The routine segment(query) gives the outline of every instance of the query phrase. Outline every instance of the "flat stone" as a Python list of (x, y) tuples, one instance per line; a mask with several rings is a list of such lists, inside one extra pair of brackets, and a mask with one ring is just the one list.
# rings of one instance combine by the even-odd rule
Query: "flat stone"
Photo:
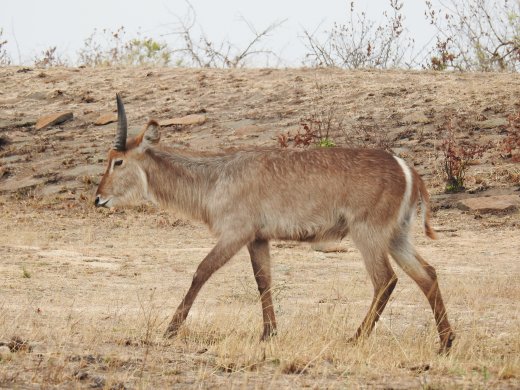
[(11, 359), (11, 352), (9, 347), (5, 345), (1, 345), (3, 346), (0, 346), (0, 361), (6, 361)]
[(235, 130), (241, 128), (255, 124), (255, 121), (251, 119), (239, 119), (241, 120), (229, 121), (223, 123), (223, 127)]
[(8, 178), (0, 184), (0, 192), (11, 192), (25, 190), (29, 190), (38, 186), (39, 185), (43, 185), (45, 180), (40, 178), (27, 177), (21, 178), (13, 176)]
[(21, 101), (20, 100), (19, 98), (7, 98), (5, 99), (0, 99), (0, 105), (6, 105), (15, 104)]
[(160, 126), (166, 127), (168, 126), (191, 125), (196, 125), (205, 123), (206, 119), (206, 115), (200, 114), (193, 114), (182, 117), (178, 117), (160, 121)]
[(248, 125), (236, 129), (235, 131), (235, 135), (240, 136), (252, 135), (256, 135), (260, 133), (261, 131), (261, 127), (256, 125)]
[(40, 130), (47, 127), (63, 123), (69, 120), (73, 119), (73, 112), (63, 112), (61, 113), (57, 113), (49, 114), (39, 118), (36, 123), (35, 128), (36, 130)]
[(0, 129), (17, 128), (21, 128), (30, 127), (34, 125), (35, 125), (36, 121), (34, 118), (30, 118), (26, 119), (22, 119), (4, 120), (0, 120)]
[(484, 129), (491, 129), (506, 126), (508, 125), (508, 122), (506, 118), (495, 118), (491, 119), (488, 119), (478, 123), (479, 128)]
[(79, 165), (75, 167), (69, 169), (63, 170), (60, 172), (63, 178), (77, 179), (82, 176), (86, 176), (88, 175), (96, 177), (103, 173), (105, 169), (105, 166), (98, 164), (90, 164), (86, 165)]
[(466, 211), (485, 213), (506, 213), (516, 211), (520, 206), (520, 196), (514, 195), (498, 195), (496, 196), (482, 197), (468, 198), (460, 200), (457, 204), (457, 208)]
[(26, 95), (24, 97), (31, 100), (46, 100), (48, 95), (47, 92), (41, 91), (36, 91), (38, 92), (33, 92)]
[(348, 249), (346, 245), (339, 242), (325, 241), (321, 241), (323, 242), (316, 242), (311, 244), (311, 249), (318, 252), (328, 253), (339, 252), (348, 252)]
[(418, 112), (414, 112), (412, 113), (407, 115), (402, 118), (401, 122), (405, 124), (426, 124), (431, 122), (431, 119), (427, 117), (424, 113)]
[(108, 112), (110, 113), (105, 113), (98, 117), (94, 123), (94, 125), (100, 126), (109, 124), (117, 121), (117, 114), (112, 112)]

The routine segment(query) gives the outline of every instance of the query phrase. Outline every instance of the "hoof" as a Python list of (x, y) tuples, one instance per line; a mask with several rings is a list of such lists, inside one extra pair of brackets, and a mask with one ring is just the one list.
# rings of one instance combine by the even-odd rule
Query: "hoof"
[(350, 345), (354, 346), (358, 345), (362, 342), (363, 338), (359, 336), (354, 336), (347, 339), (347, 344)]
[(267, 327), (265, 327), (262, 336), (260, 337), (260, 341), (263, 342), (263, 341), (267, 341), (271, 338), (277, 335), (277, 331), (275, 328)]
[(173, 338), (177, 335), (179, 327), (177, 326), (174, 327), (170, 326), (169, 326), (165, 332), (163, 336), (165, 338), (169, 338), (169, 339)]
[(450, 333), (444, 340), (441, 340), (441, 346), (438, 353), (442, 355), (448, 355), (452, 347), (453, 342), (455, 338), (456, 337), (454, 333)]
[(368, 336), (368, 334), (367, 334), (360, 329), (362, 328), (358, 329), (354, 335), (347, 340), (347, 344), (354, 345), (358, 345), (365, 340)]

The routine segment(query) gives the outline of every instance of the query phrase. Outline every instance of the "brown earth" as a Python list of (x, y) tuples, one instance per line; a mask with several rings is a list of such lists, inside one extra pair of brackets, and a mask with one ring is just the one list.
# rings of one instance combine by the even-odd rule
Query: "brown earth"
[[(503, 149), (509, 116), (520, 111), (520, 76), (512, 74), (496, 74), (294, 69), (214, 70), (138, 68), (34, 69), (2, 67), (0, 77), (0, 345), (0, 388), (67, 387), (134, 388), (138, 387), (371, 388), (518, 388), (520, 384), (520, 322), (518, 304), (520, 297), (520, 215), (516, 209), (483, 215), (455, 208), (460, 199), (493, 195), (519, 195), (520, 167)], [(371, 302), (371, 288), (358, 253), (348, 240), (341, 244), (345, 252), (317, 253), (304, 244), (277, 242), (272, 244), (275, 302), (280, 331), (270, 342), (260, 343), (261, 318), (255, 283), (245, 250), (206, 284), (178, 338), (165, 341), (161, 333), (189, 284), (197, 264), (216, 242), (203, 226), (147, 205), (127, 210), (98, 210), (93, 207), (93, 195), (114, 135), (115, 125), (95, 126), (97, 118), (115, 110), (115, 92), (122, 91), (131, 129), (137, 131), (151, 116), (163, 123), (192, 114), (203, 114), (206, 120), (199, 124), (162, 127), (162, 142), (202, 150), (249, 146), (276, 146), (280, 134), (293, 134), (312, 118), (330, 124), (330, 137), (339, 145), (383, 146), (406, 158), (423, 175), (434, 198), (434, 222), (440, 237), (435, 241), (427, 240), (417, 228), (416, 242), (422, 254), (436, 267), (457, 338), (451, 356), (438, 356), (433, 316), (418, 289), (401, 271), (396, 290), (373, 336), (360, 345), (350, 345), (345, 341), (355, 330)], [(464, 126), (457, 129), (458, 139), (486, 146), (484, 155), (473, 160), (466, 176), (467, 192), (454, 195), (444, 194), (441, 145), (443, 124), (448, 113), (464, 119)], [(74, 119), (38, 130), (34, 126), (41, 116), (72, 111)]]

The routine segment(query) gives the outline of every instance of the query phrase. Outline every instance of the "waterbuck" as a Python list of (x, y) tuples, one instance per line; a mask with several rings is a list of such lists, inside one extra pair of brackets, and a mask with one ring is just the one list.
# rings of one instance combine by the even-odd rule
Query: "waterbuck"
[(271, 273), (269, 243), (272, 239), (306, 241), (343, 239), (348, 233), (360, 251), (374, 287), (373, 301), (366, 316), (352, 339), (356, 340), (368, 336), (382, 313), (397, 282), (397, 278), (390, 264), (388, 254), (417, 283), (431, 305), (440, 337), (441, 351), (448, 352), (455, 336), (449, 323), (434, 269), (416, 251), (410, 241), (410, 232), (418, 203), (422, 203), (423, 224), (426, 235), (433, 239), (435, 234), (430, 225), (429, 197), (424, 183), (416, 171), (401, 159), (381, 150), (333, 148), (319, 148), (303, 150), (289, 150), (281, 148), (246, 150), (208, 155), (193, 153), (160, 146), (159, 124), (151, 119), (140, 134), (127, 140), (127, 121), (121, 97), (117, 95), (118, 125), (115, 143), (108, 155), (108, 166), (96, 192), (95, 205), (104, 207), (123, 206), (147, 200), (164, 207), (172, 207), (195, 219), (205, 222), (219, 241), (198, 266), (189, 289), (176, 311), (166, 331), (166, 336), (173, 337), (184, 321), (199, 291), (212, 274), (230, 260), (242, 247), (247, 246), (260, 295), (263, 315), (263, 340), (276, 332), (276, 323), (271, 294)]

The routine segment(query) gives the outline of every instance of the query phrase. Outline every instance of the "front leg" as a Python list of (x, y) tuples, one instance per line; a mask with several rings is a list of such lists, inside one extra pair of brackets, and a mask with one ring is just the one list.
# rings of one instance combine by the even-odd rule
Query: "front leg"
[(248, 248), (250, 255), (255, 278), (257, 283), (262, 305), (263, 321), (263, 332), (261, 340), (265, 340), (276, 332), (276, 323), (271, 294), (271, 273), (269, 247), (269, 242), (266, 240), (256, 240), (248, 243)]
[(220, 268), (232, 258), (248, 241), (248, 239), (236, 239), (236, 237), (232, 239), (226, 238), (221, 238), (210, 252), (199, 265), (195, 273), (190, 287), (187, 293), (177, 309), (165, 333), (165, 337), (171, 338), (177, 334), (179, 328), (186, 319), (196, 297), (202, 287), (212, 274)]

